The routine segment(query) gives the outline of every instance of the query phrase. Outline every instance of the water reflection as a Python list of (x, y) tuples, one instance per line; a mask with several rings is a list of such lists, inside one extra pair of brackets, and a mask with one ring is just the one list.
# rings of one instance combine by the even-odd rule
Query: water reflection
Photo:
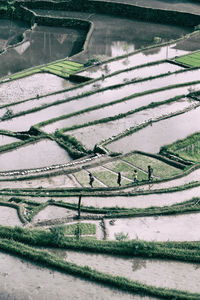
[(114, 57), (127, 54), (134, 51), (135, 49), (134, 44), (131, 44), (125, 41), (113, 41), (111, 45), (111, 56)]
[(7, 47), (11, 45), (13, 45), (17, 43), (22, 40), (22, 35), (27, 28), (28, 30), (28, 25), (26, 25), (26, 23), (20, 21), (16, 21), (14, 22), (11, 20), (0, 20), (0, 52), (4, 50)]
[[(68, 57), (80, 51), (80, 50), (85, 40), (86, 31), (82, 30), (78, 30), (67, 28), (53, 27), (41, 26), (37, 26), (32, 30), (26, 32), (25, 37), (25, 42), (19, 46), (9, 49), (4, 53), (0, 56), (1, 65), (0, 76), (8, 75), (22, 70), (27, 68), (43, 64), (56, 60)], [(7, 37), (7, 42), (9, 39), (9, 31)]]

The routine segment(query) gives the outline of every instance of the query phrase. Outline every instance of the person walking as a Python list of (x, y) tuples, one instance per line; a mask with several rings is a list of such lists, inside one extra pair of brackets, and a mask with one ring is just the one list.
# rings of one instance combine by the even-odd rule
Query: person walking
[(137, 177), (138, 175), (137, 170), (134, 170), (133, 176), (134, 182), (135, 183), (139, 182), (138, 181)]
[(90, 172), (89, 174), (89, 183), (91, 187), (92, 189), (93, 187), (94, 177), (93, 176)]
[(120, 187), (121, 185), (121, 174), (122, 173), (118, 172), (117, 183)]
[(153, 172), (153, 168), (149, 165), (148, 166), (148, 179), (149, 181), (153, 179), (152, 176)]

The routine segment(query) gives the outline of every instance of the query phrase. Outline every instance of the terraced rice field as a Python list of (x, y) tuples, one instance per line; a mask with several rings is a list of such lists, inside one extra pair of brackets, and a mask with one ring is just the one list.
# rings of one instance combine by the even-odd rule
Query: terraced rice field
[[(136, 300), (167, 299), (200, 299), (199, 271), (200, 261), (199, 251), (200, 247), (199, 225), (200, 221), (200, 129), (199, 125), (200, 105), (200, 33), (197, 26), (200, 22), (198, 11), (200, 4), (182, 0), (175, 9), (173, 1), (132, 1), (129, 5), (122, 0), (108, 1), (106, 5), (100, 1), (84, 2), (81, 12), (74, 2), (31, 1), (0, 3), (1, 27), (5, 32), (0, 34), (0, 62), (2, 67), (0, 82), (0, 260), (1, 264), (0, 296), (3, 300), (14, 299), (52, 300), (67, 299), (132, 299)], [(160, 24), (154, 22), (155, 12)], [(16, 16), (22, 16), (20, 21), (15, 20)], [(155, 4), (159, 7), (160, 11), (155, 11)], [(149, 14), (147, 20), (145, 12), (147, 8)], [(134, 10), (138, 10), (137, 19)]]
[(54, 74), (64, 78), (69, 78), (70, 74), (76, 73), (78, 71), (83, 67), (83, 65), (79, 63), (67, 60), (63, 60), (53, 63), (47, 64), (44, 66), (39, 67), (30, 69), (31, 70), (26, 70), (26, 71), (11, 75), (9, 78), (11, 80), (18, 79), (25, 76), (29, 76), (35, 73), (39, 73), (44, 72)]
[(192, 67), (199, 67), (200, 65), (200, 52), (198, 51), (196, 52), (195, 52), (191, 54), (185, 55), (181, 57), (175, 59), (175, 61), (181, 64), (182, 64)]

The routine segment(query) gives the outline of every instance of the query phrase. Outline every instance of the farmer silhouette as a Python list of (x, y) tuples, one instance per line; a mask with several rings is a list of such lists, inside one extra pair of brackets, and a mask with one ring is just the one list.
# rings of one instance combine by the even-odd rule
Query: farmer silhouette
[(135, 183), (139, 182), (138, 181), (137, 177), (138, 175), (137, 170), (134, 170), (133, 176), (134, 182)]
[(92, 188), (93, 188), (94, 177), (93, 176), (90, 172), (89, 175), (89, 183)]
[(153, 169), (149, 164), (148, 167), (148, 179), (149, 181), (153, 179), (152, 177)]
[(118, 172), (117, 183), (120, 187), (121, 185), (121, 174), (122, 173)]

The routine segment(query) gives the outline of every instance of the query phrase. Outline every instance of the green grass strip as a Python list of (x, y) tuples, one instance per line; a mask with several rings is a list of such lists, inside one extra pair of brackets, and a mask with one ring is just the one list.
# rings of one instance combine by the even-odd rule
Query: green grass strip
[(200, 263), (200, 251), (199, 253), (200, 242), (149, 242), (137, 240), (125, 241), (101, 241), (103, 240), (87, 241), (81, 239), (77, 241), (76, 238), (66, 237), (62, 237), (60, 240), (55, 238), (54, 234), (50, 231), (35, 229), (31, 229), (16, 226), (12, 227), (0, 226), (0, 237), (28, 244), (34, 246), (51, 247), (67, 249), (72, 249), (76, 251), (82, 251), (94, 253), (104, 253), (112, 255), (121, 255), (131, 257), (139, 257), (163, 259), (167, 259), (190, 262)]
[(64, 63), (66, 64), (62, 63), (57, 63), (52, 66), (54, 66), (61, 67), (59, 68), (64, 68), (74, 71), (80, 70), (80, 68), (75, 66), (71, 65)]
[(81, 235), (92, 235), (96, 234), (96, 228), (95, 224), (87, 223), (79, 223), (75, 224), (66, 225), (64, 228), (65, 230), (65, 234), (70, 235), (75, 235), (76, 230), (77, 226), (77, 225), (78, 224), (79, 228), (81, 232)]

